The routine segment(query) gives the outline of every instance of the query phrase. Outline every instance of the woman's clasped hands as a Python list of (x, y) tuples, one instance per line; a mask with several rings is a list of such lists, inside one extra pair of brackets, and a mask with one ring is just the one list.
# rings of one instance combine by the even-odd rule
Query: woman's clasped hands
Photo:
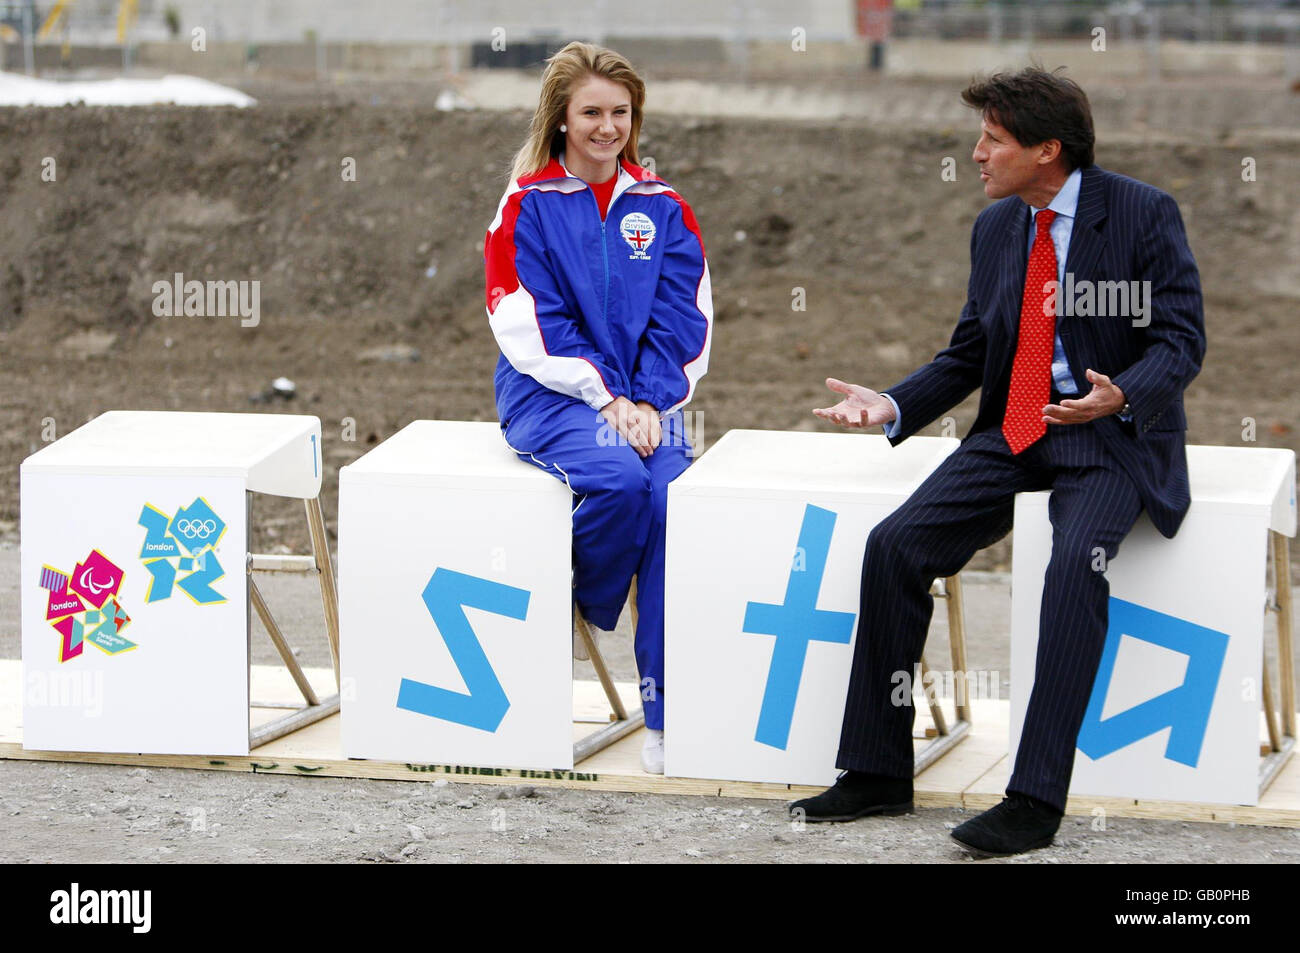
[(659, 411), (646, 400), (634, 403), (621, 395), (601, 408), (600, 413), (606, 421), (641, 458), (646, 458), (660, 445), (662, 433)]

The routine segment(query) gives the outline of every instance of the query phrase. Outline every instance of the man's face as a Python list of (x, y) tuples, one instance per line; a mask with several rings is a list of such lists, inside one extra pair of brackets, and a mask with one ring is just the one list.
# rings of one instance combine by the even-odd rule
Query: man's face
[(1000, 125), (993, 115), (985, 115), (981, 122), (981, 135), (971, 156), (980, 166), (981, 178), (986, 196), (992, 199), (999, 199), (1018, 194), (1022, 198), (1034, 191), (1048, 166), (1038, 161), (1043, 152), (1043, 144), (1023, 147), (1010, 132)]

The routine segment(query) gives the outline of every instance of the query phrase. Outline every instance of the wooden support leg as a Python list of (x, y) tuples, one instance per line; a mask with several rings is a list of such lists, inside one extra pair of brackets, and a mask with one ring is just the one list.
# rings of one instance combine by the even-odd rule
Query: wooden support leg
[(248, 581), (249, 594), (252, 605), (308, 705), (317, 705), (321, 703), (274, 619), (271, 612), (254, 579), (250, 575)]
[[(341, 687), (339, 664), (339, 626), (337, 592), (324, 520), (318, 497), (304, 501), (313, 557), (246, 554), (247, 613), (246, 625), (251, 659), (251, 615), (255, 610), (307, 704), (291, 713), (249, 731), (250, 750), (327, 717), (340, 709), (340, 692), (319, 699), (292, 652), (252, 575), (255, 570), (280, 571), (315, 571), (318, 577), (336, 687)], [(252, 493), (246, 493), (246, 526), (252, 527)]]
[[(967, 666), (963, 591), (959, 573), (945, 579), (949, 628), (950, 650), (955, 682), (960, 681), (961, 685), (955, 685), (956, 697), (956, 712), (958, 720), (968, 722), (972, 721), (969, 700), (969, 682), (966, 678)], [(995, 686), (993, 690), (998, 691), (1001, 686)]]
[(1278, 614), (1277, 625), (1280, 703), (1282, 708), (1282, 733), (1291, 737), (1296, 737), (1296, 697), (1293, 640), (1293, 604), (1290, 580), (1289, 538), (1275, 531), (1270, 531), (1273, 551), (1273, 564)]
[(1267, 659), (1264, 658), (1262, 668), (1262, 700), (1268, 739), (1268, 750), (1275, 752), (1280, 750), (1281, 746), (1277, 723), (1277, 717), (1273, 702)]
[[(575, 765), (644, 725), (644, 712), (640, 707), (629, 716), (599, 649), (589, 624), (575, 608), (574, 615), (574, 658), (589, 659), (603, 688), (611, 709), (613, 719), (610, 725), (592, 734), (574, 744), (574, 761)], [(634, 633), (639, 620), (636, 605), (636, 581), (634, 576), (631, 585), (629, 598)]]
[(1277, 633), (1281, 729), (1273, 699), (1267, 660), (1263, 664), (1263, 703), (1269, 742), (1262, 754), (1259, 771), (1259, 789), (1261, 796), (1294, 752), (1296, 743), (1295, 680), (1292, 621), (1292, 596), (1290, 582), (1289, 537), (1270, 530), (1275, 599), (1268, 609), (1277, 612)]
[[(591, 631), (590, 625), (575, 606), (574, 611), (574, 658), (591, 662), (608, 700), (614, 721), (626, 721), (628, 716), (624, 705), (597, 645), (595, 636)], [(633, 577), (628, 598), (634, 634), (639, 620), (636, 604), (636, 578)]]
[(586, 620), (575, 609), (575, 629), (582, 641), (584, 650), (594, 669), (605, 693), (615, 720), (622, 721), (627, 720), (627, 714), (614, 682), (610, 674)]
[[(969, 701), (967, 695), (964, 612), (960, 575), (953, 576), (936, 581), (937, 595), (947, 600), (950, 646), (953, 667), (956, 722), (949, 726), (935, 695), (927, 690), (927, 698), (938, 736), (923, 747), (916, 755), (914, 761), (914, 775), (919, 775), (949, 751), (969, 734), (971, 725)], [(921, 662), (923, 685), (928, 668), (923, 656)]]
[(922, 684), (936, 731), (941, 737), (949, 734), (947, 723), (943, 713), (938, 694), (931, 682), (927, 687), (929, 668), (923, 656), (921, 662)]
[(575, 603), (573, 610), (573, 658), (580, 661), (585, 661), (591, 659), (591, 654), (586, 645), (594, 643), (594, 638), (591, 634), (589, 624), (578, 610)]
[(319, 497), (304, 500), (307, 519), (322, 597), (322, 601), (336, 684), (341, 685), (339, 667), (339, 624), (337, 591), (327, 535)]

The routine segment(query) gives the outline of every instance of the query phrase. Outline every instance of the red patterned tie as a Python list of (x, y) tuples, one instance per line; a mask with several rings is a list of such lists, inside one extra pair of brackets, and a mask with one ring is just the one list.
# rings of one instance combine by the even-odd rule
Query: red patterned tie
[(1050, 398), (1051, 364), (1054, 345), (1055, 312), (1045, 307), (1049, 282), (1057, 281), (1057, 260), (1049, 228), (1057, 213), (1047, 208), (1037, 213), (1035, 238), (1029, 257), (1023, 295), (1017, 346), (1012, 369), (1007, 405), (1002, 431), (1013, 454), (1018, 454), (1045, 434), (1046, 426), (1042, 419), (1042, 409)]

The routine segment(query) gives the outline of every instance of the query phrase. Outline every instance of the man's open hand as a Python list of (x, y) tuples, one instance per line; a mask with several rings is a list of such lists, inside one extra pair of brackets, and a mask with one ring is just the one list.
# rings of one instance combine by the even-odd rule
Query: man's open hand
[(1107, 376), (1088, 369), (1085, 374), (1094, 387), (1087, 395), (1079, 399), (1067, 399), (1058, 404), (1047, 404), (1043, 410), (1043, 420), (1050, 424), (1079, 424), (1116, 413), (1121, 410), (1126, 402), (1123, 392)]
[(844, 399), (832, 407), (814, 409), (812, 413), (823, 419), (849, 428), (864, 428), (889, 423), (896, 417), (892, 404), (876, 392), (862, 386), (850, 384), (829, 377), (825, 383), (831, 390), (844, 395)]

